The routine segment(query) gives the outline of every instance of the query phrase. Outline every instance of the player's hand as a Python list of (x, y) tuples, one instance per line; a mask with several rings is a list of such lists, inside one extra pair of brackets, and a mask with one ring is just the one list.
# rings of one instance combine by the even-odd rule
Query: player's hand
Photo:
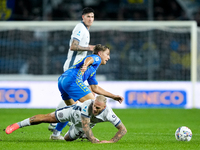
[(116, 95), (113, 99), (117, 101), (121, 104), (123, 102), (124, 98), (122, 96)]
[(82, 74), (82, 76), (87, 69), (87, 66), (85, 65), (83, 65), (81, 69)]
[(104, 140), (99, 142), (97, 143), (114, 143), (112, 141), (108, 141)]
[(95, 45), (89, 45), (89, 50), (92, 51), (94, 50)]

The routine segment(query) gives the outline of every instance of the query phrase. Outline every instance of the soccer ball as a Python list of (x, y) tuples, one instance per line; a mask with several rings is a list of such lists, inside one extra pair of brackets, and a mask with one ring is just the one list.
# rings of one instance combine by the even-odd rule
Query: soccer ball
[(179, 141), (190, 141), (192, 137), (192, 132), (188, 127), (184, 126), (181, 126), (183, 127), (179, 127), (176, 131), (175, 134), (175, 138)]

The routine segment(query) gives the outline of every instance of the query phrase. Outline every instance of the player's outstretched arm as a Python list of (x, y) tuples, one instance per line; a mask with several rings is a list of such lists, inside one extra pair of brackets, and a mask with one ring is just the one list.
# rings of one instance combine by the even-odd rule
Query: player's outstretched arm
[(81, 116), (82, 123), (82, 127), (84, 132), (86, 135), (88, 139), (91, 143), (98, 143), (98, 140), (95, 138), (89, 125), (90, 123), (90, 118), (87, 118), (83, 116)]
[(99, 86), (97, 85), (90, 85), (91, 88), (93, 92), (94, 92), (100, 95), (103, 95), (107, 97), (112, 98), (117, 101), (121, 104), (123, 102), (124, 98), (122, 96), (116, 95), (113, 94), (105, 90)]
[(87, 47), (83, 47), (79, 45), (79, 41), (74, 39), (73, 40), (71, 46), (70, 45), (70, 50), (75, 51), (93, 51), (94, 47), (95, 46), (90, 45)]
[(118, 131), (112, 139), (108, 141), (104, 140), (99, 142), (100, 143), (114, 143), (120, 140), (127, 132), (127, 130), (123, 123), (122, 122), (116, 127), (118, 130)]
[(90, 50), (93, 51), (95, 46), (96, 45), (89, 45)]

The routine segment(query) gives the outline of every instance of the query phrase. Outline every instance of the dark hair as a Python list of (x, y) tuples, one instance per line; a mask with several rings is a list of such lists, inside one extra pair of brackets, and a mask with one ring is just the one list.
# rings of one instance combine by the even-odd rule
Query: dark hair
[(94, 47), (93, 54), (98, 54), (99, 51), (106, 51), (104, 50), (109, 49), (110, 50), (108, 46), (104, 46), (100, 44), (98, 44)]
[(94, 13), (94, 10), (92, 8), (88, 7), (87, 7), (83, 9), (82, 14), (83, 15), (87, 14), (88, 13)]

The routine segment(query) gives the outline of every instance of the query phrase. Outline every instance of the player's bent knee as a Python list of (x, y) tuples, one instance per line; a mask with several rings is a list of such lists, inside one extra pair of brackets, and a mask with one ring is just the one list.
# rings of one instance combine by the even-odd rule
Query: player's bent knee
[(43, 116), (41, 121), (45, 123), (57, 123), (58, 121), (55, 116), (55, 112), (52, 113), (44, 115), (44, 118)]
[(67, 141), (73, 141), (75, 139), (71, 139), (68, 133), (64, 136), (64, 139)]

